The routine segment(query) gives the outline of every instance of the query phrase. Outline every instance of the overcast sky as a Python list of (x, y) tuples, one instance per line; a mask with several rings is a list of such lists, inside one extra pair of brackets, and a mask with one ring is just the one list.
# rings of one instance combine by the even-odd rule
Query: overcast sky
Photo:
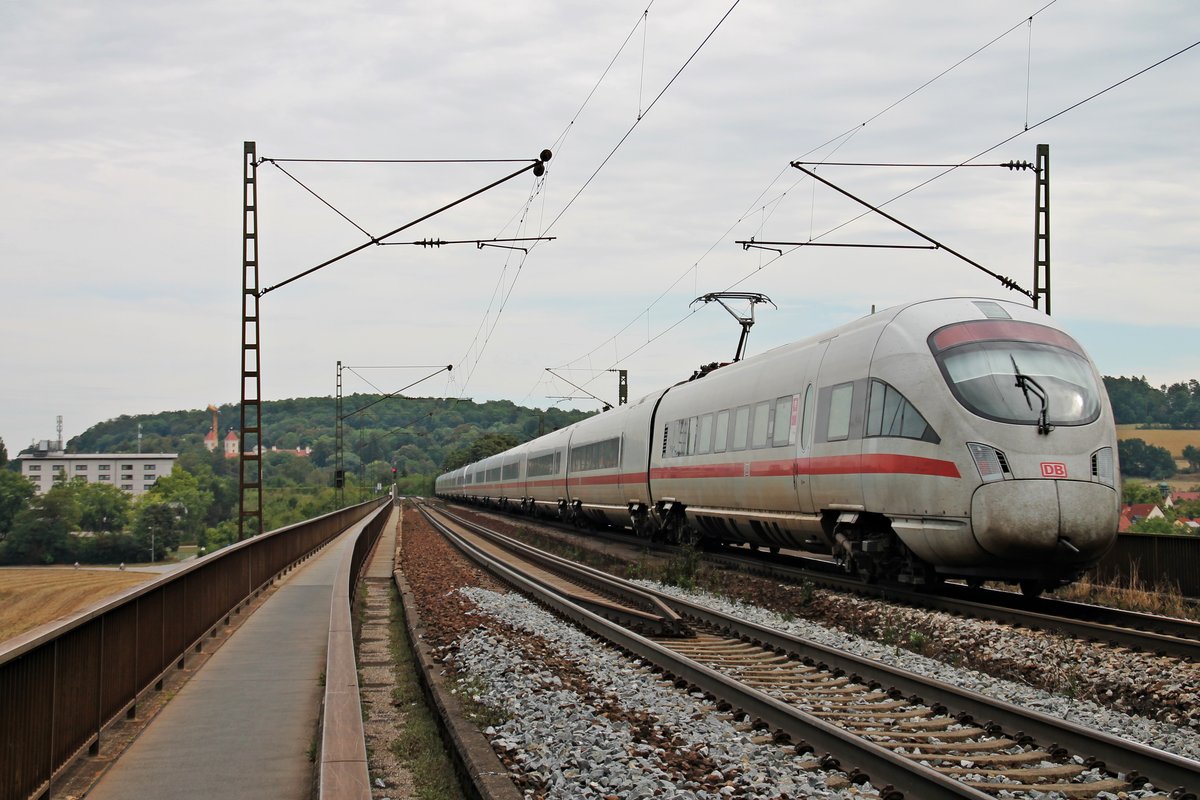
[[(733, 356), (738, 325), (718, 306), (688, 306), (700, 294), (732, 288), (768, 294), (779, 308), (759, 307), (750, 353), (806, 336), (886, 306), (926, 297), (964, 294), (1024, 299), (946, 252), (812, 247), (743, 251), (737, 239), (922, 244), (878, 215), (852, 221), (863, 209), (787, 166), (793, 160), (959, 164), (1014, 136), (977, 163), (1033, 160), (1038, 142), (1051, 145), (1053, 315), (1088, 349), (1105, 375), (1144, 375), (1155, 384), (1200, 377), (1200, 222), (1200, 46), (1040, 126), (1055, 114), (1200, 40), (1200, 3), (1135, 1), (809, 2), (703, 0), (640, 2), (380, 2), (252, 2), (245, 0), (58, 2), (0, 5), (0, 433), (12, 454), (35, 439), (54, 438), (55, 415), (64, 415), (66, 438), (108, 418), (239, 400), (242, 142), (251, 139), (266, 159), (527, 159), (554, 149), (544, 182), (526, 173), (390, 240), (555, 236), (528, 252), (473, 246), (375, 246), (262, 297), (263, 399), (334, 394), (337, 361), (362, 369), (345, 375), (345, 391), (393, 391), (432, 372), (422, 365), (455, 365), (409, 393), (507, 399), (541, 408), (577, 391), (543, 371), (547, 366), (609, 401), (616, 399), (615, 367), (627, 368), (634, 397), (685, 377), (700, 363)], [(259, 168), (261, 282), (268, 287), (360, 244), (400, 226), (514, 171), (520, 164), (263, 164)], [(1028, 289), (1033, 285), (1033, 174), (996, 168), (959, 169), (887, 205), (888, 212)], [(821, 174), (868, 201), (882, 204), (943, 170), (826, 166)], [(288, 177), (279, 165), (351, 220), (343, 219)]]

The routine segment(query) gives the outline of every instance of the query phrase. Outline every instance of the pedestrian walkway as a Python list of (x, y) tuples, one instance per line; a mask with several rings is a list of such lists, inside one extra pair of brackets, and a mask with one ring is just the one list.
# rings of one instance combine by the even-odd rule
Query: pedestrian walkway
[(343, 555), (362, 526), (359, 522), (286, 579), (180, 691), (88, 794), (89, 800), (128, 800), (135, 797), (162, 800), (265, 798), (307, 800), (312, 794), (313, 763), (310, 754), (315, 746), (325, 664), (333, 582)]

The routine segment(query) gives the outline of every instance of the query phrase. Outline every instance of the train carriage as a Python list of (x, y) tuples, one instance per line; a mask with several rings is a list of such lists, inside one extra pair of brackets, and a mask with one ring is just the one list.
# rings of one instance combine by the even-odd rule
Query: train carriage
[(568, 519), (581, 522), (587, 520), (616, 527), (644, 524), (651, 501), (647, 479), (647, 459), (650, 426), (656, 404), (663, 393), (659, 392), (571, 425), (567, 461)]
[[(560, 513), (573, 520), (632, 527), (643, 535), (823, 550), (865, 576), (924, 582), (950, 576), (1017, 581), (1030, 591), (1072, 580), (1097, 561), (1114, 541), (1119, 507), (1115, 427), (1102, 380), (1084, 350), (1046, 316), (1018, 304), (969, 297), (918, 302), (882, 311), (831, 331), (707, 373), (527, 444), (521, 454), (566, 461), (563, 476), (526, 484), (526, 508), (558, 502)], [(486, 477), (516, 451), (469, 466), (460, 482), (476, 491), (512, 491), (504, 481)]]
[(568, 504), (568, 495), (566, 483), (567, 449), (571, 434), (571, 428), (565, 428), (538, 438), (525, 446), (526, 460), (526, 486), (523, 504), (524, 512), (545, 516), (559, 517)]

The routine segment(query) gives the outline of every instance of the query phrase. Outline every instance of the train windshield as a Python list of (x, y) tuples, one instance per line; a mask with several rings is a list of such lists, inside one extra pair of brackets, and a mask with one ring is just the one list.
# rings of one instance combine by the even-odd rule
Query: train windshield
[(988, 419), (1021, 424), (1037, 424), (1044, 410), (1047, 422), (1052, 425), (1079, 425), (1094, 421), (1100, 414), (1100, 395), (1090, 363), (1077, 343), (1061, 331), (1034, 324), (1014, 321), (987, 320), (954, 324), (938, 330), (930, 338), (929, 343), (941, 370), (957, 399), (970, 411)]

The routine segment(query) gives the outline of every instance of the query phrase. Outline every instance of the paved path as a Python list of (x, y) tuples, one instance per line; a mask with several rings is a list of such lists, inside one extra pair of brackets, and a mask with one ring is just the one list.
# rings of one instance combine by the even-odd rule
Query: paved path
[(332, 584), (343, 553), (361, 527), (357, 524), (286, 580), (188, 682), (88, 794), (89, 800), (208, 800), (212, 798), (302, 800), (311, 797), (313, 768), (308, 754), (315, 740), (322, 687), (319, 680), (325, 666)]

